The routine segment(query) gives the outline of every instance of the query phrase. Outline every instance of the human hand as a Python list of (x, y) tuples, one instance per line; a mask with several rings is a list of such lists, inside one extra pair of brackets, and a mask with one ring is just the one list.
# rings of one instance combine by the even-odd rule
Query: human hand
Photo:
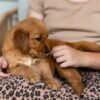
[(0, 57), (0, 77), (9, 77), (10, 75), (11, 74), (7, 74), (3, 72), (2, 73), (2, 69), (3, 69), (7, 68), (8, 64), (4, 58), (2, 57)]
[(83, 65), (83, 59), (82, 58), (84, 54), (83, 55), (83, 51), (79, 51), (79, 50), (73, 48), (66, 45), (60, 45), (62, 46), (57, 46), (52, 49), (52, 52), (53, 56), (60, 65), (60, 66), (64, 68), (65, 67), (78, 67)]

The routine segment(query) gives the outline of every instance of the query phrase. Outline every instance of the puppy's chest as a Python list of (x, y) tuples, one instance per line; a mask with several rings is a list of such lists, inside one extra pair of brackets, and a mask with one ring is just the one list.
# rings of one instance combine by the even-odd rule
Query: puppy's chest
[(39, 63), (39, 59), (37, 58), (27, 57), (25, 57), (20, 59), (16, 62), (19, 64), (21, 64), (31, 67), (33, 65), (37, 65), (35, 64)]

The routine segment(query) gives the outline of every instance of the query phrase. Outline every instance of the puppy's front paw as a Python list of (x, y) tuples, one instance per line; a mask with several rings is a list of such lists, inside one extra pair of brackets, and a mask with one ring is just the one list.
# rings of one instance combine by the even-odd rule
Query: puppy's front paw
[(22, 75), (28, 82), (32, 82), (35, 83), (39, 82), (41, 78), (39, 73), (35, 70), (27, 66), (19, 66), (14, 69), (12, 70), (11, 71), (10, 73), (13, 75)]
[(28, 75), (27, 79), (31, 82), (35, 83), (39, 82), (41, 78), (38, 72), (34, 71), (32, 73)]
[(47, 86), (53, 90), (59, 90), (61, 88), (61, 84), (58, 80), (54, 79), (46, 81)]
[[(77, 83), (77, 85), (73, 87), (74, 91), (76, 92), (78, 96), (82, 96), (81, 95), (83, 92), (85, 87), (83, 83)], [(75, 84), (75, 83), (74, 82), (74, 84)]]

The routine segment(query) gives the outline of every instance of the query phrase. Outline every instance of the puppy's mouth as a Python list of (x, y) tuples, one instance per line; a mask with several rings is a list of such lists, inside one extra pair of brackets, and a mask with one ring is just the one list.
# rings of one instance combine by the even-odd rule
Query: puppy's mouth
[(50, 48), (49, 50), (48, 46), (45, 45), (43, 49), (37, 52), (36, 50), (32, 49), (29, 51), (29, 55), (33, 58), (39, 58), (46, 57), (50, 55)]

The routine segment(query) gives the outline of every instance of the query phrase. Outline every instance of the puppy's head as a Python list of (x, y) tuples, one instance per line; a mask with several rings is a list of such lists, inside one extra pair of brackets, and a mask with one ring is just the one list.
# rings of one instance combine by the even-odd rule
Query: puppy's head
[(45, 45), (45, 40), (46, 40), (48, 36), (48, 32), (46, 27), (43, 23), (43, 22), (35, 18), (29, 18), (19, 23), (15, 28), (15, 30), (13, 34), (13, 40), (15, 47), (21, 51), (21, 53), (25, 54), (29, 54), (33, 56), (38, 56), (39, 54), (43, 49)]

